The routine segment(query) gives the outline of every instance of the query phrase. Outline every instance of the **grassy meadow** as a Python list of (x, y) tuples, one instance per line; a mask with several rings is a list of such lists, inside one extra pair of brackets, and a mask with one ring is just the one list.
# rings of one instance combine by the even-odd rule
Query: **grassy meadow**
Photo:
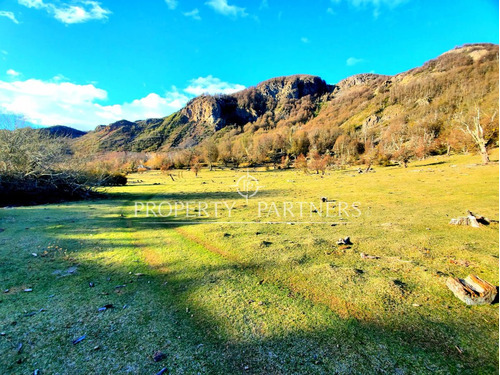
[[(197, 177), (191, 171), (174, 171), (172, 177), (155, 171), (129, 176), (128, 186), (109, 188), (107, 199), (59, 204), (0, 209), (0, 374), (31, 374), (37, 368), (43, 374), (135, 373), (154, 374), (166, 367), (171, 374), (335, 374), (447, 374), (498, 374), (498, 305), (466, 306), (444, 286), (448, 276), (464, 277), (472, 273), (498, 286), (498, 223), (478, 229), (448, 225), (451, 218), (465, 215), (467, 210), (498, 220), (498, 162), (482, 167), (479, 156), (433, 157), (402, 167), (375, 167), (375, 173), (358, 174), (355, 168), (318, 175), (292, 170), (248, 170), (258, 181), (259, 191), (247, 200), (238, 194), (236, 186), (247, 170), (202, 170)], [(146, 202), (168, 202), (179, 207), (191, 206), (190, 216), (146, 217)], [(321, 197), (328, 197), (335, 217), (319, 216)], [(307, 202), (303, 217), (298, 214), (297, 205), (284, 217), (284, 202)], [(234, 203), (230, 216), (222, 204), (215, 218), (213, 209), (216, 202)], [(337, 246), (337, 239), (350, 236), (352, 246)], [(197, 202), (205, 202), (210, 218), (203, 215)], [(167, 356), (156, 363), (152, 355), (159, 350)], [(343, 201), (349, 206), (337, 215)], [(114, 307), (99, 312), (100, 307), (110, 304)], [(498, 148), (491, 157), (498, 161)], [(81, 343), (71, 343), (85, 335)]]

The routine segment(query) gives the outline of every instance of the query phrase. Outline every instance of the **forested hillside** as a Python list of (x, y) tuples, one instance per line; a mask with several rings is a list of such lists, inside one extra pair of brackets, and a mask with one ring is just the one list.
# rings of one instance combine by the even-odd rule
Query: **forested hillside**
[[(202, 95), (190, 101), (182, 110), (162, 119), (151, 119), (133, 122), (123, 120), (107, 126), (101, 126), (74, 141), (76, 151), (104, 152), (108, 151), (165, 152), (191, 159), (194, 154), (226, 163), (240, 163), (284, 162), (304, 154), (312, 158), (327, 154), (329, 163), (347, 163), (357, 161), (386, 163), (392, 160), (405, 163), (412, 158), (422, 158), (430, 154), (474, 150), (476, 146), (469, 134), (463, 131), (464, 124), (479, 122), (484, 130), (484, 138), (487, 146), (495, 145), (498, 139), (498, 46), (491, 44), (473, 44), (451, 50), (415, 69), (393, 76), (362, 74), (350, 77), (334, 85), (329, 85), (319, 77), (302, 75), (274, 78), (231, 95)], [(189, 154), (182, 150), (192, 150)]]

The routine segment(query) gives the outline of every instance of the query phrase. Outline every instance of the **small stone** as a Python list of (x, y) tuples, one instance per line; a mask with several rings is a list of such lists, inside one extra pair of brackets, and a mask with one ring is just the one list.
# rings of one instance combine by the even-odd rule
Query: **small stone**
[(166, 354), (162, 353), (161, 351), (157, 351), (153, 356), (153, 360), (156, 362), (162, 361), (162, 360), (166, 358)]

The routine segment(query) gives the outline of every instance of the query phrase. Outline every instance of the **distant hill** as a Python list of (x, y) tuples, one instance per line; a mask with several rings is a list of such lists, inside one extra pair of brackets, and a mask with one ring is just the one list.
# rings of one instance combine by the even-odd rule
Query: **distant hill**
[(334, 85), (328, 84), (318, 76), (296, 75), (271, 79), (231, 95), (203, 95), (191, 100), (183, 109), (165, 118), (143, 120), (132, 122), (124, 120), (105, 126), (100, 126), (75, 140), (75, 146), (81, 150), (102, 151), (151, 151), (179, 149), (193, 147), (211, 137), (216, 143), (239, 141), (247, 152), (259, 142), (258, 138), (264, 135), (273, 139), (282, 138), (284, 144), (275, 147), (292, 149), (292, 138), (301, 133), (307, 134), (307, 146), (324, 152), (333, 148), (341, 135), (354, 139), (359, 143), (370, 139), (373, 144), (379, 143), (388, 129), (404, 125), (414, 132), (429, 132), (430, 137), (437, 138), (443, 134), (458, 112), (466, 110), (475, 104), (480, 104), (485, 110), (496, 109), (498, 105), (498, 45), (488, 44), (475, 44), (463, 46), (447, 52), (417, 68), (392, 76), (372, 74), (360, 74), (345, 79)]
[(83, 136), (88, 133), (83, 131), (81, 131), (67, 126), (59, 125), (55, 125), (57, 126), (52, 126), (43, 128), (39, 128), (39, 131), (46, 134), (57, 137), (76, 138)]

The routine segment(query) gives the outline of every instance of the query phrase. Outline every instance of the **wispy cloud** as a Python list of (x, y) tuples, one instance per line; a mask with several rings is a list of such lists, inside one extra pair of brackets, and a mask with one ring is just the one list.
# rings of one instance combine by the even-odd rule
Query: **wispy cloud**
[(235, 18), (238, 17), (245, 17), (249, 14), (246, 12), (246, 8), (239, 7), (234, 5), (229, 5), (227, 0), (208, 0), (205, 4), (213, 9), (218, 13), (227, 16)]
[(176, 9), (176, 8), (178, 4), (177, 0), (165, 0), (166, 5), (167, 3), (168, 8), (172, 10)]
[[(381, 12), (381, 9), (385, 7), (392, 9), (396, 7), (409, 1), (410, 0), (344, 0), (349, 4), (357, 9), (372, 8), (374, 18), (378, 18)], [(339, 4), (343, 0), (330, 0), (334, 4)]]
[(66, 24), (83, 23), (92, 20), (106, 20), (111, 11), (102, 7), (99, 2), (91, 0), (79, 0), (75, 1), (70, 4), (66, 3), (53, 3), (45, 2), (42, 0), (18, 0), (19, 4), (23, 5), (27, 7), (45, 11), (59, 21)]
[(245, 86), (238, 84), (234, 84), (222, 81), (218, 78), (209, 75), (205, 77), (201, 77), (191, 80), (189, 86), (183, 90), (184, 92), (196, 96), (198, 96), (206, 93), (211, 94), (230, 94), (239, 91), (243, 90)]
[(196, 20), (201, 20), (201, 16), (199, 14), (199, 10), (196, 8), (191, 11), (187, 12), (183, 12), (183, 14), (184, 16), (192, 18)]
[(100, 124), (107, 124), (122, 119), (136, 120), (140, 119), (164, 117), (180, 109), (193, 97), (205, 93), (231, 93), (246, 88), (242, 85), (228, 83), (210, 75), (206, 77), (200, 77), (189, 81), (188, 86), (181, 91), (174, 87), (161, 95), (152, 92), (144, 97), (120, 104), (106, 104), (108, 97), (107, 91), (97, 87), (93, 84), (82, 85), (69, 82), (59, 76), (47, 81), (35, 79), (21, 80), (10, 82), (0, 80), (0, 113), (19, 115), (25, 117), (27, 121), (36, 125), (49, 125), (62, 124), (76, 127), (80, 129), (89, 130)]
[(334, 8), (329, 7), (326, 12), (331, 15), (336, 15), (336, 12), (332, 9)]
[(19, 22), (15, 16), (13, 12), (7, 11), (0, 11), (0, 17), (4, 17), (8, 18), (12, 21), (17, 24), (19, 24)]
[(302, 43), (306, 44), (310, 43), (310, 40), (306, 37), (301, 37), (300, 39)]
[(6, 74), (12, 77), (16, 77), (21, 75), (21, 73), (16, 71), (12, 69), (8, 69), (6, 72)]
[(265, 9), (269, 8), (269, 5), (268, 0), (262, 0), (260, 6), (259, 5), (259, 10)]
[(363, 62), (364, 60), (360, 58), (350, 57), (346, 60), (346, 65), (349, 66), (353, 66)]

